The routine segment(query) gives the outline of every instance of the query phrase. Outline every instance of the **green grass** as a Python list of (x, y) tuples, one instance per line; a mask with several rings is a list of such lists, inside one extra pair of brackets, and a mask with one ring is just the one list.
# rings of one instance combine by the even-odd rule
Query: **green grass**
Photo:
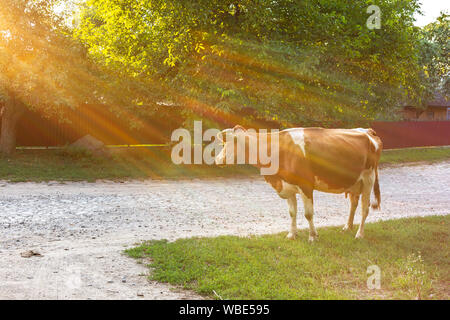
[(384, 150), (381, 157), (380, 162), (383, 163), (398, 163), (411, 162), (426, 161), (431, 162), (443, 160), (450, 159), (450, 147), (425, 147), (421, 148), (410, 148), (400, 149)]
[(140, 148), (138, 149), (122, 149), (120, 153), (114, 155), (109, 159), (96, 157), (82, 152), (68, 151), (64, 149), (58, 150), (18, 150), (12, 158), (0, 157), (0, 180), (7, 180), (12, 182), (33, 181), (88, 181), (92, 182), (98, 179), (118, 180), (131, 179), (143, 179), (147, 178), (162, 179), (196, 178), (234, 176), (256, 174), (258, 170), (249, 166), (231, 166), (224, 168), (205, 165), (174, 165), (170, 158), (170, 151), (159, 148)]
[[(160, 179), (198, 178), (252, 175), (258, 174), (257, 169), (249, 166), (231, 166), (223, 168), (205, 165), (175, 165), (170, 161), (170, 148), (131, 148), (129, 149), (122, 149), (110, 159), (96, 158), (85, 152), (70, 149), (50, 150), (18, 150), (14, 157), (8, 158), (0, 156), (0, 180), (8, 180), (13, 182), (28, 181), (94, 181), (98, 179), (116, 180), (153, 178)], [(398, 163), (418, 161), (434, 161), (450, 159), (450, 148), (442, 147), (438, 148), (415, 148), (384, 151), (380, 163)]]
[[(184, 287), (210, 298), (239, 299), (415, 299), (419, 294), (422, 299), (449, 299), (450, 263), (448, 245), (450, 229), (450, 215), (421, 218), (402, 219), (366, 224), (365, 239), (355, 241), (353, 233), (342, 233), (338, 227), (319, 228), (319, 240), (311, 244), (307, 242), (307, 230), (302, 230), (295, 241), (285, 239), (286, 233), (249, 237), (223, 236), (212, 238), (199, 238), (181, 239), (174, 242), (160, 241), (150, 241), (126, 251), (129, 256), (139, 259), (150, 258), (151, 279)], [(381, 270), (381, 290), (367, 290), (367, 268), (371, 265), (377, 265)]]

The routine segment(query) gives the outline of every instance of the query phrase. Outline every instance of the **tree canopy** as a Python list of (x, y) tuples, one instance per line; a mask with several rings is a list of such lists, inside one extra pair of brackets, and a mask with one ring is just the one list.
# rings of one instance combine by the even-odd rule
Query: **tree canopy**
[(423, 67), (422, 79), (426, 84), (428, 97), (436, 93), (436, 92), (448, 97), (450, 94), (450, 32), (450, 17), (447, 13), (442, 12), (435, 22), (430, 23), (421, 30), (420, 47), (421, 51), (420, 58), (420, 63)]
[[(26, 108), (37, 110), (46, 116), (65, 121), (67, 112), (85, 103), (101, 103), (110, 108), (115, 108), (118, 114), (127, 113), (127, 108), (145, 100), (152, 93), (140, 83), (123, 76), (119, 77), (114, 71), (93, 63), (84, 46), (78, 41), (74, 39), (63, 18), (55, 13), (54, 7), (62, 1), (56, 0), (3, 0), (0, 6), (0, 101), (2, 105), (2, 133), (0, 137), (0, 151), (9, 154), (15, 151), (15, 124)], [(128, 113), (127, 117), (132, 123), (136, 118), (135, 114)]]
[(263, 117), (278, 120), (283, 123), (300, 122), (307, 124), (317, 121), (351, 120), (355, 121), (390, 118), (394, 115), (394, 111), (406, 98), (420, 104), (426, 90), (420, 63), (420, 29), (413, 26), (413, 16), (419, 7), (417, 1), (377, 1), (381, 14), (381, 29), (370, 29), (365, 25), (371, 14), (366, 11), (373, 1), (319, 0), (294, 1), (288, 0), (163, 1), (145, 0), (88, 0), (81, 14), (81, 21), (74, 34), (87, 45), (89, 52), (100, 62), (138, 77), (147, 76), (161, 80), (171, 89), (172, 100), (176, 96), (189, 99), (207, 114), (240, 113), (244, 108), (251, 108)]
[(415, 27), (413, 15), (419, 10), (418, 0), (381, 0), (377, 2), (380, 26), (374, 28), (368, 24), (373, 16), (372, 1), (366, 0), (198, 0), (194, 1), (132, 0), (88, 0), (81, 2), (79, 22), (74, 29), (68, 27), (65, 20), (55, 13), (55, 7), (61, 0), (3, 0), (0, 6), (0, 101), (3, 105), (2, 130), (0, 137), (0, 151), (13, 150), (14, 134), (10, 135), (21, 112), (27, 107), (64, 119), (64, 113), (84, 103), (97, 102), (114, 109), (117, 116), (128, 119), (132, 126), (140, 126), (140, 114), (172, 104), (181, 105), (185, 116), (211, 121), (215, 125), (270, 123), (283, 127), (295, 125), (363, 125), (375, 119), (395, 119), (399, 107), (405, 102), (421, 105), (437, 90), (448, 96), (449, 84), (449, 16), (444, 14), (435, 22), (423, 28)]
[(92, 77), (90, 66), (87, 62), (84, 48), (71, 39), (68, 33), (64, 34), (60, 19), (52, 12), (52, 7), (57, 1), (48, 0), (28, 1), (4, 0), (0, 10), (0, 28), (1, 32), (0, 43), (0, 91), (3, 99), (7, 100), (13, 96), (22, 103), (32, 108), (40, 108), (49, 113), (57, 112), (60, 106), (75, 106), (81, 101), (89, 101), (94, 95), (90, 81)]

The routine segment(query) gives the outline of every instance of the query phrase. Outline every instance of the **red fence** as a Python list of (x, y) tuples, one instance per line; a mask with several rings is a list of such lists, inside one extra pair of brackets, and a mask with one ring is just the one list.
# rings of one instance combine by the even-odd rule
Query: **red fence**
[(143, 125), (137, 128), (131, 128), (129, 122), (125, 119), (117, 117), (114, 113), (102, 105), (84, 105), (70, 112), (68, 111), (67, 117), (70, 122), (60, 122), (55, 119), (49, 119), (42, 117), (40, 113), (28, 110), (25, 113), (20, 119), (17, 126), (17, 146), (61, 146), (72, 143), (87, 134), (91, 135), (107, 144), (115, 145), (120, 144), (164, 143), (170, 140), (171, 132), (182, 125), (183, 120), (179, 115), (179, 110), (172, 108), (167, 108), (151, 115), (141, 117)]
[[(173, 130), (183, 125), (184, 118), (181, 111), (174, 108), (164, 108), (151, 116), (142, 118), (144, 124), (141, 128), (131, 129), (126, 121), (117, 117), (110, 111), (102, 105), (87, 105), (79, 108), (69, 115), (70, 123), (60, 123), (54, 120), (44, 118), (39, 113), (28, 110), (18, 123), (17, 142), (18, 146), (59, 146), (71, 143), (86, 134), (90, 134), (107, 144), (136, 144), (165, 143), (169, 141)], [(450, 121), (402, 121), (400, 122), (373, 122), (371, 126), (381, 138), (385, 149), (426, 146), (433, 146), (450, 145)], [(332, 127), (336, 126), (343, 127), (355, 127), (355, 125), (348, 125), (335, 123)], [(277, 123), (273, 123), (270, 127), (276, 127)], [(260, 125), (267, 128), (268, 123)]]
[(450, 145), (450, 121), (403, 121), (399, 122), (375, 122), (370, 126), (375, 130), (377, 134), (383, 141), (384, 149), (413, 147), (426, 146), (435, 146)]

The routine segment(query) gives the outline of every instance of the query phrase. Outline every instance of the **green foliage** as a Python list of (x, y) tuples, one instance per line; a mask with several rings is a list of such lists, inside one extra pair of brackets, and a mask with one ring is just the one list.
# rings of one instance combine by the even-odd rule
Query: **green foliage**
[(418, 9), (417, 1), (377, 1), (382, 13), (382, 26), (380, 30), (371, 30), (366, 27), (368, 16), (366, 9), (373, 2), (364, 0), (352, 1), (309, 0), (300, 2), (291, 0), (273, 1), (267, 0), (217, 1), (165, 1), (88, 0), (81, 14), (81, 21), (74, 34), (88, 46), (89, 52), (99, 61), (137, 77), (148, 76), (163, 80), (170, 100), (179, 99), (201, 117), (223, 118), (225, 114), (239, 114), (242, 108), (251, 107), (262, 118), (288, 123), (300, 121), (305, 124), (311, 124), (315, 121), (361, 121), (394, 117), (394, 111), (405, 97), (420, 102), (425, 88), (419, 77), (418, 29), (413, 26), (413, 15)]
[[(353, 234), (344, 233), (337, 227), (319, 229), (320, 239), (314, 244), (307, 243), (308, 231), (302, 230), (298, 240), (292, 241), (285, 238), (286, 233), (270, 235), (242, 237), (230, 236), (223, 236), (212, 238), (200, 238), (180, 239), (170, 243), (165, 240), (144, 242), (141, 246), (127, 250), (126, 253), (135, 258), (151, 258), (151, 279), (181, 286), (212, 298), (216, 298), (213, 291), (225, 299), (384, 299), (389, 298), (416, 299), (419, 284), (421, 289), (422, 299), (431, 299), (431, 291), (436, 299), (449, 299), (445, 284), (448, 280), (449, 264), (448, 255), (442, 247), (448, 241), (450, 216), (442, 216), (394, 220), (367, 224), (366, 239), (356, 241)], [(381, 271), (381, 290), (367, 290), (367, 268), (371, 265), (377, 265)], [(420, 261), (410, 258), (419, 249), (422, 254)]]
[(67, 119), (66, 115), (79, 106), (86, 103), (98, 103), (115, 110), (118, 116), (128, 119), (135, 125), (140, 125), (136, 115), (144, 110), (132, 108), (139, 104), (155, 104), (157, 90), (151, 86), (148, 81), (140, 82), (94, 63), (83, 45), (74, 38), (63, 17), (55, 13), (55, 6), (61, 4), (61, 0), (3, 0), (0, 9), (0, 102), (16, 101), (49, 117), (63, 121)]
[(92, 73), (83, 47), (77, 44), (65, 30), (61, 20), (52, 10), (53, 6), (59, 2), (55, 0), (39, 0), (35, 1), (25, 0), (4, 0), (0, 9), (0, 94), (3, 100), (14, 99), (31, 108), (42, 110), (48, 115), (61, 115), (62, 107), (67, 106), (72, 108), (85, 101), (95, 100), (94, 87), (92, 81)]
[(420, 63), (423, 67), (423, 71), (421, 74), (423, 81), (427, 84), (428, 96), (432, 96), (435, 92), (439, 92), (444, 96), (450, 96), (450, 90), (450, 22), (449, 15), (442, 12), (435, 22), (431, 23), (424, 27), (421, 33), (420, 46), (421, 53), (420, 55), (421, 59)]

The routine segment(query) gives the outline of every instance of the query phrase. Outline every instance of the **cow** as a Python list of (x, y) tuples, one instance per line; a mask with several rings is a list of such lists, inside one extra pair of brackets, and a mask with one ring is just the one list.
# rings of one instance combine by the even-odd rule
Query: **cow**
[[(343, 230), (352, 230), (354, 217), (360, 197), (362, 204), (362, 218), (355, 238), (364, 238), (364, 224), (369, 212), (371, 193), (373, 189), (376, 201), (372, 208), (379, 209), (381, 200), (378, 176), (378, 165), (383, 145), (381, 140), (371, 128), (344, 129), (312, 128), (293, 128), (266, 134), (258, 133), (254, 130), (248, 130), (238, 125), (231, 129), (226, 129), (218, 134), (217, 138), (223, 145), (222, 151), (214, 158), (217, 165), (222, 165), (231, 157), (236, 158), (238, 146), (246, 150), (246, 161), (250, 160), (248, 154), (250, 143), (260, 143), (264, 140), (269, 153), (278, 157), (278, 169), (276, 173), (271, 175), (264, 175), (265, 180), (274, 188), (280, 197), (287, 200), (291, 222), (291, 226), (287, 238), (295, 239), (297, 231), (297, 201), (296, 194), (300, 194), (303, 201), (305, 217), (309, 224), (309, 242), (317, 239), (318, 235), (313, 222), (314, 211), (313, 202), (313, 194), (315, 190), (328, 193), (342, 193), (350, 198), (350, 214)], [(259, 157), (252, 165), (261, 168), (268, 165), (260, 161)], [(272, 151), (270, 141), (277, 138), (279, 147)]]

